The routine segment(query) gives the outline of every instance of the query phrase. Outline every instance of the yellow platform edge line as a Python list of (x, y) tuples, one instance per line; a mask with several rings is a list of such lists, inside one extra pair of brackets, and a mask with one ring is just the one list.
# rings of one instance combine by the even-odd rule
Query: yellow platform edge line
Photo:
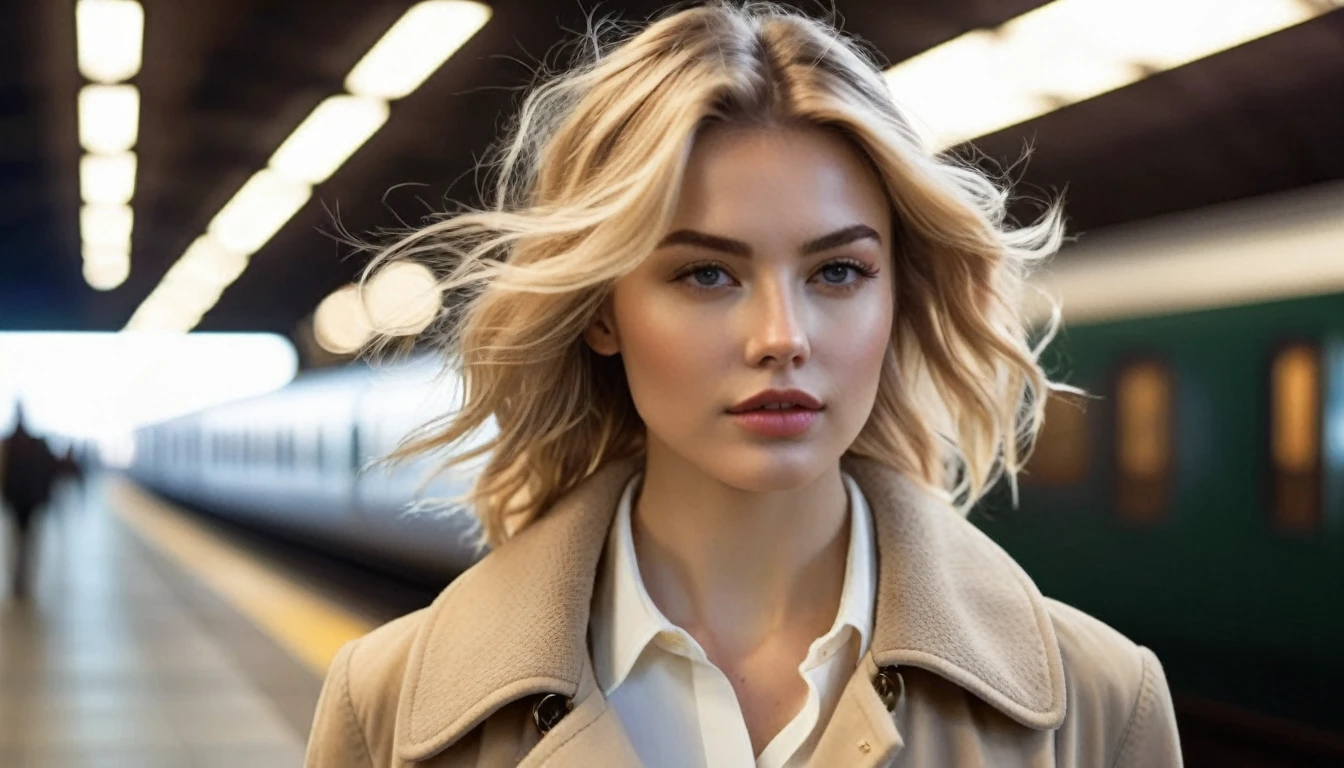
[(245, 617), (317, 675), (324, 676), (340, 646), (371, 631), (376, 626), (286, 577), (283, 573), (231, 543), (221, 539), (173, 505), (155, 497), (121, 476), (109, 478), (108, 505), (141, 539), (189, 573)]

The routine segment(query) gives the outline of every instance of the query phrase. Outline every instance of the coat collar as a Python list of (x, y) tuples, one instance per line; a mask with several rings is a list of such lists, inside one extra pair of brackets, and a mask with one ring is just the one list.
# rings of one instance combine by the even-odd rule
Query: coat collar
[[(629, 478), (644, 465), (642, 455), (608, 463), (556, 503), (545, 515), (456, 579), (433, 603), (411, 647), (395, 725), (396, 751), (406, 761), (424, 760), (454, 742), (507, 702), (547, 691), (575, 697), (585, 676), (589, 614), (598, 563), (619, 498)], [(921, 667), (959, 685), (1023, 725), (1039, 729), (1057, 728), (1065, 718), (1064, 673), (1059, 647), (1042, 596), (1022, 569), (998, 546), (944, 502), (894, 470), (867, 458), (845, 457), (843, 467), (858, 483), (872, 511), (878, 551), (878, 587), (871, 655), (877, 664)]]

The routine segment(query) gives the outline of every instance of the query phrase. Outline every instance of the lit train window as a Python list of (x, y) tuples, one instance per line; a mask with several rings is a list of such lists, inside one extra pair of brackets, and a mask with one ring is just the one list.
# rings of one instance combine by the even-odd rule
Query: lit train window
[(1312, 530), (1318, 526), (1321, 516), (1322, 475), (1321, 466), (1321, 429), (1322, 419), (1320, 350), (1315, 344), (1293, 343), (1278, 350), (1270, 364), (1270, 451), (1273, 473), (1272, 506), (1274, 523), (1277, 528), (1290, 531)]
[(1075, 485), (1085, 482), (1089, 473), (1091, 438), (1084, 400), (1069, 393), (1051, 392), (1046, 402), (1045, 418), (1024, 474), (1024, 480), (1034, 485), (1051, 486)]
[(1115, 429), (1116, 509), (1123, 519), (1144, 523), (1156, 522), (1165, 515), (1173, 471), (1173, 386), (1171, 372), (1164, 362), (1152, 360), (1137, 360), (1127, 364), (1119, 371), (1115, 384)]

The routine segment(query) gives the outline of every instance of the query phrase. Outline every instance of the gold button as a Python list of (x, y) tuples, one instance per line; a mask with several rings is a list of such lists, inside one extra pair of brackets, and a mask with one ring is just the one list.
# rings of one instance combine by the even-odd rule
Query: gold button
[(858, 743), (858, 748), (861, 753), (866, 754), (870, 752), (871, 748), (870, 744), (865, 740), (860, 740)]

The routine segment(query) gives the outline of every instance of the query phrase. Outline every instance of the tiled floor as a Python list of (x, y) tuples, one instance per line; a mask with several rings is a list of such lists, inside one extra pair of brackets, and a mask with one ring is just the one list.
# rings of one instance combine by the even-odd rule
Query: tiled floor
[(67, 488), (38, 530), (38, 573), (31, 598), (25, 605), (10, 598), (7, 577), (0, 588), (0, 756), (0, 766), (56, 768), (245, 766), (256, 768), (301, 765), (306, 732), (320, 682), (260, 636), (144, 544), (101, 504), (96, 482), (82, 494)]

